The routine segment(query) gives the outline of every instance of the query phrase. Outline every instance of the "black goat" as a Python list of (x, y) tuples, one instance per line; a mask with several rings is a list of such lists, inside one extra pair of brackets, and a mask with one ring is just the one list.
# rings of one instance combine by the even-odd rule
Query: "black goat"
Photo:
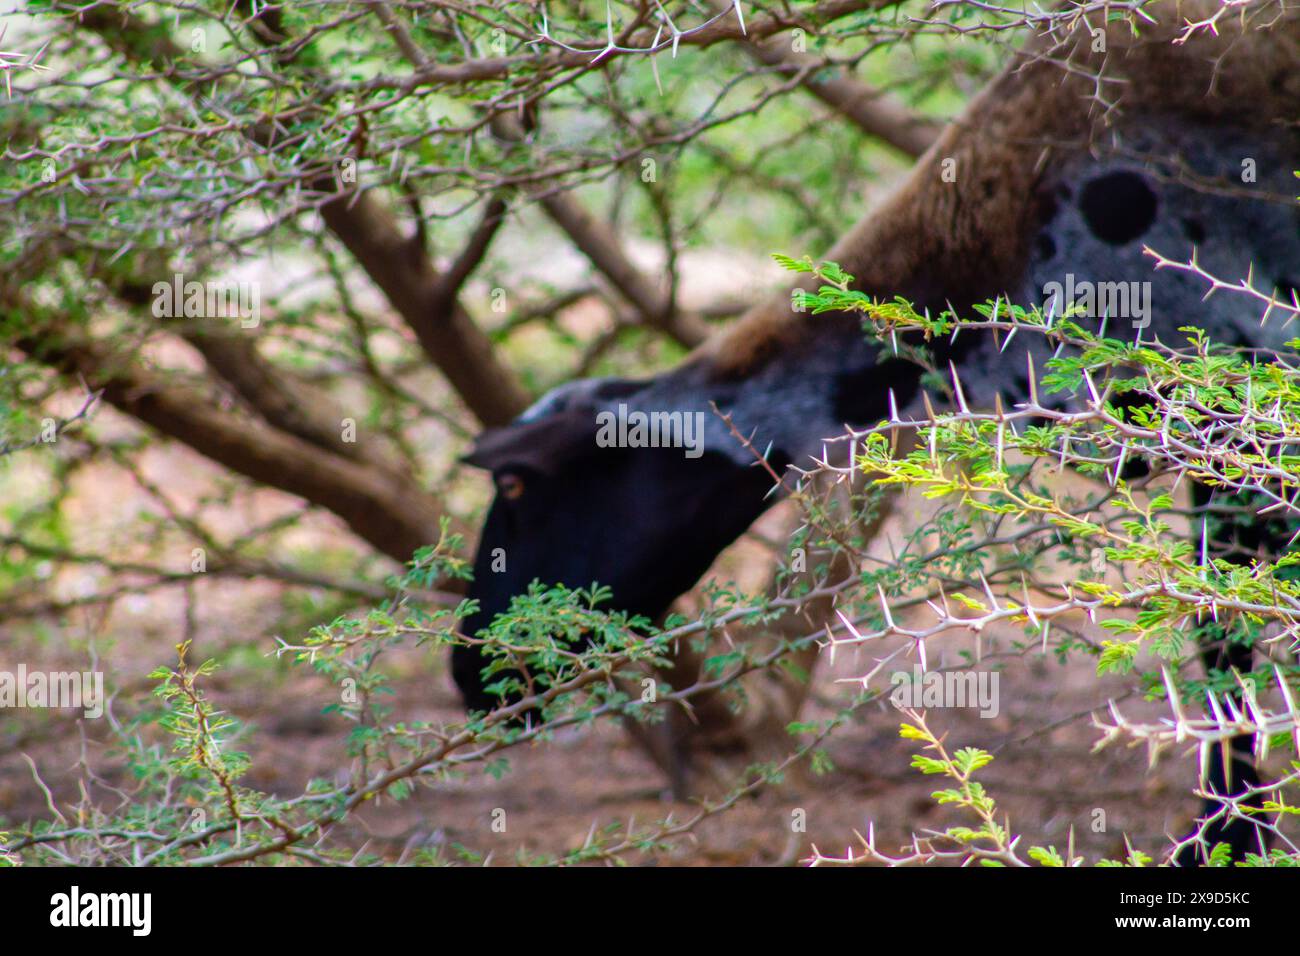
[[(1039, 302), (1051, 281), (1149, 282), (1151, 311), (1142, 338), (1178, 341), (1178, 327), (1198, 323), (1216, 343), (1279, 350), (1291, 335), (1224, 295), (1203, 302), (1199, 279), (1170, 269), (1154, 272), (1144, 244), (1172, 255), (1192, 255), (1215, 276), (1245, 276), (1251, 267), (1258, 284), (1292, 290), (1300, 279), (1300, 210), (1275, 198), (1290, 195), (1300, 143), (1300, 19), (1288, 9), (1267, 26), (1237, 23), (1174, 44), (1173, 35), (1191, 6), (1166, 9), (1177, 22), (1130, 35), (1126, 26), (1110, 26), (1101, 41), (1081, 24), (1071, 35), (1037, 38), (921, 159), (904, 185), (825, 256), (857, 277), (856, 288), (878, 297), (904, 296), (921, 309), (959, 311), (1001, 295), (1015, 302)], [(879, 361), (880, 345), (867, 340), (852, 316), (800, 316), (787, 300), (757, 308), (674, 370), (645, 381), (580, 381), (552, 392), (511, 426), (485, 434), (467, 460), (491, 470), (499, 486), (483, 531), (471, 594), (481, 606), (462, 628), (476, 634), (534, 579), (578, 587), (597, 581), (611, 586), (615, 607), (657, 618), (770, 503), (770, 480), (709, 409), (716, 404), (779, 463), (807, 464), (845, 424), (871, 425), (888, 416), (891, 390), (904, 417), (921, 402), (921, 368), (905, 360)], [(969, 401), (991, 406), (997, 393), (1011, 406), (1029, 396), (1027, 351), (1042, 370), (1051, 348), (1023, 334), (1002, 354), (988, 336), (969, 334), (934, 347), (938, 366), (955, 363)], [(597, 447), (597, 416), (622, 404), (632, 409), (704, 412), (707, 432), (698, 459), (674, 449)], [(454, 675), (469, 708), (486, 710), (497, 702), (482, 689), (483, 656), (471, 647), (454, 651)], [(1257, 783), (1247, 738), (1233, 743), (1240, 765), (1228, 777), (1216, 750), (1209, 784), (1223, 794)], [(1205, 667), (1251, 669), (1249, 648), (1216, 646), (1204, 653)], [(1208, 835), (1231, 843), (1235, 854), (1259, 848), (1253, 827), (1238, 820)], [(499, 547), (509, 554), (506, 573), (491, 573), (491, 559)], [(1224, 536), (1260, 535), (1258, 529), (1228, 529)], [(1245, 184), (1240, 173), (1247, 161), (1258, 175)]]

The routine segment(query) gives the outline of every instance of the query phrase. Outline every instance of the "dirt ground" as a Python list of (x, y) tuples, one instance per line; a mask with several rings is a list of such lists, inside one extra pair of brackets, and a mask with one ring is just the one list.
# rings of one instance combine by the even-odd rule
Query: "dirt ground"
[[(308, 781), (347, 768), (344, 719), (321, 712), (338, 698), (323, 677), (273, 658), (276, 636), (297, 644), (309, 625), (330, 619), (333, 610), (303, 608), (313, 596), (265, 581), (199, 577), (189, 606), (182, 586), (126, 592), (107, 609), (80, 608), (55, 617), (0, 619), (0, 669), (84, 669), (93, 656), (127, 715), (147, 701), (146, 673), (175, 661), (174, 645), (186, 636), (195, 642), (191, 659), (217, 658), (222, 667), (208, 685), (213, 700), (253, 728), (242, 744), (254, 760), (247, 784), (290, 796)], [(988, 720), (969, 709), (931, 710), (928, 722), (952, 747), (980, 746), (996, 755), (981, 777), (1024, 843), (1065, 846), (1073, 829), (1078, 850), (1089, 858), (1122, 856), (1126, 840), (1156, 857), (1167, 847), (1166, 835), (1185, 833), (1198, 805), (1190, 793), (1198, 764), (1192, 755), (1171, 753), (1150, 768), (1145, 751), (1114, 746), (1092, 754), (1099, 733), (1090, 721), (1115, 696), (1129, 718), (1164, 716), (1163, 707), (1130, 697), (1128, 680), (1095, 677), (1093, 660), (1076, 657), (1063, 667), (1055, 658), (1033, 654), (1002, 660), (1000, 714)], [(593, 825), (687, 817), (695, 807), (671, 801), (663, 774), (618, 725), (564, 731), (552, 742), (511, 751), (511, 771), (499, 780), (487, 775), (419, 790), (407, 801), (366, 807), (342, 838), (393, 860), (416, 847), (465, 845), (507, 863), (521, 853), (555, 853), (581, 845)], [(835, 770), (819, 777), (802, 771), (709, 819), (654, 862), (701, 865), (791, 864), (806, 858), (814, 844), (827, 854), (840, 853), (872, 825), (881, 849), (897, 848), (918, 831), (966, 821), (931, 800), (937, 781), (910, 768), (911, 743), (898, 738), (899, 712), (885, 703), (862, 712), (828, 744)], [(45, 795), (33, 779), (29, 757), (61, 806), (76, 798), (84, 733), (85, 759), (111, 781), (118, 772), (104, 756), (106, 731), (102, 721), (77, 720), (63, 712), (0, 711), (0, 829), (48, 814)], [(72, 549), (187, 571), (193, 546), (144, 489), (114, 465), (96, 462), (76, 472), (64, 515)], [(302, 507), (292, 498), (266, 488), (214, 496), (229, 477), (185, 447), (160, 443), (142, 453), (140, 469), (179, 506), (193, 510), (225, 540)], [(385, 659), (393, 678), (393, 720), (454, 720), (461, 714), (445, 662), (413, 648)], [(303, 555), (354, 554), (365, 550), (336, 519), (312, 512), (279, 538), (273, 558), (291, 564)], [(845, 683), (871, 666), (867, 657), (842, 651), (819, 662), (808, 715), (825, 716), (854, 689)], [(0, 499), (13, 506), (39, 499), (49, 475), (35, 456), (17, 456), (0, 472)], [(113, 577), (97, 565), (81, 563), (32, 584), (66, 601), (114, 586)], [(752, 537), (725, 553), (715, 570), (721, 577), (755, 587), (765, 572)], [(94, 428), (101, 441), (138, 439), (139, 429), (106, 407), (95, 414)], [(472, 477), (438, 491), (463, 514), (482, 502), (487, 483)], [(437, 428), (415, 435), (420, 454), (445, 462), (464, 448)], [(882, 531), (880, 547), (900, 538), (920, 512), (912, 501)], [(971, 650), (971, 634), (930, 642), (931, 659)], [(408, 385), (436, 402), (441, 385), (433, 375)], [(982, 650), (990, 655), (1018, 634), (984, 633)], [(759, 522), (758, 536), (779, 537), (779, 509)], [(564, 320), (577, 330), (607, 319), (578, 311)], [(696, 290), (700, 300), (745, 292), (739, 287)], [(712, 276), (746, 277), (753, 269), (702, 270)], [(366, 579), (377, 582), (397, 568), (375, 564)], [(170, 354), (157, 359), (182, 368), (197, 358)], [(505, 833), (491, 826), (505, 810)], [(0, 594), (0, 606), (26, 594)]]
[[(1159, 852), (1166, 834), (1185, 830), (1197, 804), (1185, 793), (1196, 771), (1193, 759), (1170, 759), (1148, 770), (1144, 751), (1113, 748), (1092, 754), (1098, 734), (1089, 725), (1088, 712), (1104, 704), (1107, 684), (1118, 694), (1120, 682), (1097, 681), (1086, 663), (1066, 667), (1039, 658), (1009, 663), (1002, 675), (1003, 713), (989, 720), (968, 709), (930, 710), (929, 724), (954, 746), (982, 746), (997, 756), (982, 778), (1027, 846), (1038, 843), (1064, 846), (1073, 827), (1078, 848), (1087, 855), (1121, 856), (1125, 838), (1148, 852)], [(663, 775), (618, 725), (564, 731), (553, 741), (513, 752), (510, 772), (500, 780), (482, 776), (420, 790), (409, 800), (369, 808), (355, 821), (349, 842), (395, 860), (413, 847), (459, 844), (493, 854), (495, 862), (510, 862), (517, 853), (558, 852), (580, 846), (592, 826), (633, 819), (646, 824), (673, 812), (679, 820), (690, 815), (693, 805), (671, 801)], [(938, 781), (909, 768), (909, 742), (898, 738), (899, 713), (884, 704), (833, 738), (828, 747), (836, 769), (822, 777), (795, 771), (784, 782), (709, 820), (658, 862), (691, 865), (756, 865), (797, 862), (815, 845), (828, 855), (841, 852), (873, 824), (881, 849), (896, 849), (913, 832), (965, 821), (928, 798)], [(343, 719), (320, 714), (332, 691), (323, 679), (295, 670), (289, 675), (244, 675), (230, 669), (211, 683), (213, 699), (257, 728), (247, 744), (255, 763), (246, 783), (287, 796), (299, 792), (307, 780), (346, 767)], [(88, 735), (87, 754), (102, 771), (102, 726), (65, 717), (36, 721), (7, 721), (0, 767), (0, 813), (9, 825), (44, 812), (44, 800), (23, 757), (30, 756), (58, 800), (74, 799), (80, 723)], [(429, 673), (428, 658), (413, 652), (395, 683), (394, 713), (410, 719), (456, 720), (459, 704), (445, 673)], [(832, 675), (854, 675), (848, 655), (819, 673), (817, 688), (821, 694), (843, 694)], [(1105, 832), (1093, 832), (1098, 807), (1105, 812)], [(506, 832), (494, 832), (493, 824), (505, 810)], [(1144, 707), (1130, 699), (1125, 713), (1141, 713)], [(795, 832), (795, 818), (806, 819), (806, 832)]]
[[(1001, 713), (989, 719), (970, 709), (931, 710), (929, 721), (953, 747), (979, 745), (997, 756), (982, 778), (1026, 846), (1042, 843), (1064, 848), (1073, 829), (1078, 850), (1089, 858), (1122, 856), (1126, 836), (1134, 846), (1158, 856), (1167, 845), (1166, 835), (1185, 832), (1198, 804), (1189, 794), (1197, 764), (1192, 756), (1171, 754), (1151, 769), (1144, 750), (1117, 747), (1091, 753), (1099, 735), (1089, 717), (1118, 696), (1127, 717), (1159, 717), (1163, 709), (1128, 695), (1124, 679), (1095, 677), (1092, 662), (1080, 658), (1063, 667), (1053, 658), (1031, 655), (1006, 659), (1001, 676)], [(410, 800), (369, 806), (342, 833), (347, 842), (396, 861), (413, 848), (461, 845), (492, 854), (493, 863), (511, 863), (519, 854), (554, 853), (580, 846), (593, 825), (688, 817), (694, 806), (671, 801), (664, 776), (618, 725), (563, 731), (556, 740), (512, 752), (510, 772), (498, 780), (486, 774), (419, 790)], [(641, 862), (688, 865), (790, 865), (808, 857), (812, 846), (837, 855), (873, 825), (880, 849), (896, 849), (914, 832), (966, 821), (929, 799), (937, 780), (910, 769), (911, 743), (898, 738), (899, 713), (885, 703), (864, 712), (828, 744), (835, 770), (818, 777), (802, 770), (702, 824), (669, 852)], [(215, 580), (199, 584), (189, 625), (197, 658), (217, 657), (223, 667), (208, 685), (213, 700), (254, 728), (243, 745), (254, 757), (247, 784), (285, 795), (298, 793), (309, 778), (331, 775), (346, 767), (344, 719), (321, 713), (335, 693), (323, 677), (270, 658), (275, 643), (265, 624), (284, 608), (282, 589), (267, 582)], [(55, 619), (0, 624), (5, 669), (16, 660), (44, 669), (83, 668), (91, 645), (124, 713), (139, 705), (150, 669), (172, 661), (186, 611), (179, 587), (119, 599), (108, 613), (80, 609)], [(84, 732), (85, 759), (111, 781), (120, 772), (104, 756), (104, 722), (75, 719), (63, 712), (11, 711), (0, 717), (0, 825), (14, 826), (46, 812), (46, 798), (33, 779), (29, 757), (61, 806), (75, 799)], [(109, 471), (92, 469), (75, 501), (79, 546), (129, 555), (123, 530), (138, 518), (141, 491)], [(386, 660), (394, 679), (394, 719), (453, 721), (460, 713), (445, 663), (414, 647)], [(818, 667), (810, 716), (824, 715), (852, 689), (841, 681), (863, 673), (865, 658), (841, 651)], [(260, 492), (223, 516), (230, 528), (260, 520), (293, 503), (274, 492)], [(201, 482), (206, 466), (188, 451), (163, 448), (150, 466)], [(311, 519), (297, 533), (303, 546), (339, 544), (347, 534), (327, 518)], [(969, 634), (930, 647), (933, 658), (970, 649)], [(56, 589), (72, 594), (102, 582), (74, 579), (56, 582)], [(984, 634), (985, 654), (1005, 647), (1010, 634)], [(722, 564), (743, 565), (750, 542), (733, 549)], [(505, 810), (505, 832), (493, 830), (500, 810)]]

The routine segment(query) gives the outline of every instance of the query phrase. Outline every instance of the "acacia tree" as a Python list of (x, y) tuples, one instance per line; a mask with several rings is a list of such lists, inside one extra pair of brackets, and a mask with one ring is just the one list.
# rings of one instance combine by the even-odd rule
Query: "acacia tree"
[[(382, 595), (384, 574), (439, 538), (442, 518), (457, 532), (473, 522), (483, 488), (455, 460), (479, 427), (506, 423), (546, 388), (578, 375), (644, 370), (670, 363), (749, 302), (733, 294), (684, 296), (682, 258), (709, 243), (734, 240), (749, 215), (775, 216), (788, 240), (829, 244), (840, 227), (830, 182), (854, 189), (872, 170), (922, 151), (939, 126), (904, 100), (956, 107), (955, 86), (976, 86), (996, 65), (996, 52), (965, 54), (955, 75), (943, 44), (896, 72), (886, 46), (926, 27), (898, 24), (874, 2), (665, 8), (650, 2), (598, 9), (582, 3), (537, 9), (510, 3), (321, 4), (35, 4), (9, 21), (3, 184), (6, 432), (24, 441), (70, 391), (90, 390), (144, 428), (126, 445), (85, 430), (60, 479), (13, 518), (5, 538), (17, 593), (4, 613), (26, 620), (76, 607), (107, 606), (126, 593), (181, 587), (202, 613), (205, 580), (254, 579), (331, 592), (338, 606)], [(159, 440), (186, 446), (220, 469), (223, 499), (236, 503), (267, 487), (293, 496), (293, 516), (341, 520), (361, 545), (349, 554), (291, 555), (298, 518), (287, 514), (232, 538), (201, 512), (174, 500), (140, 462)], [(127, 560), (31, 529), (30, 515), (55, 513), (74, 472), (107, 460), (147, 487), (167, 521), (152, 528), (152, 554)], [(108, 571), (103, 591), (62, 598), (25, 571), (40, 563)], [(541, 234), (568, 276), (517, 267)], [(448, 606), (459, 583), (435, 583), (427, 597)], [(866, 76), (887, 77), (896, 90), (873, 87)]]
[[(709, 58), (726, 78), (706, 100), (696, 93), (701, 78), (658, 69), (664, 100), (647, 109), (656, 58), (582, 52), (579, 38), (600, 32), (581, 7), (550, 13), (547, 38), (539, 38), (540, 14), (508, 4), (213, 6), (108, 4), (38, 6), (27, 25), (27, 59), (11, 64), (12, 97), (6, 109), (6, 311), (12, 344), (35, 365), (93, 383), (116, 408), (249, 480), (277, 487), (336, 514), (369, 545), (401, 562), (435, 537), (437, 515), (447, 513), (400, 433), (415, 418), (438, 420), (450, 438), (513, 418), (542, 387), (591, 369), (631, 345), (693, 346), (735, 302), (693, 311), (682, 307), (676, 263), (681, 248), (705, 235), (699, 209), (677, 201), (674, 169), (695, 161), (723, 168), (750, 163), (759, 182), (769, 174), (760, 160), (738, 159), (713, 136), (802, 85), (829, 103), (851, 103), (841, 145), (871, 133), (915, 152), (933, 129), (848, 76), (861, 54), (783, 59), (762, 39), (862, 16), (866, 3), (813, 8), (792, 16), (753, 10), (745, 28), (734, 13), (710, 17), (672, 41), (679, 48), (733, 45), (750, 51), (758, 66), (723, 55)], [(329, 281), (307, 301), (283, 301), (288, 289), (259, 290), (262, 321), (236, 323), (190, 310), (160, 318), (158, 281), (235, 282), (239, 264), (288, 249), (308, 260), (303, 269)], [(499, 231), (534, 227), (533, 208), (590, 263), (581, 283), (553, 289), (514, 281), (488, 256)], [(586, 296), (608, 302), (613, 317), (564, 370), (521, 354), (515, 339)], [(634, 216), (656, 229), (665, 282), (638, 267), (625, 252), (620, 225)], [(202, 368), (181, 382), (164, 363), (151, 369), (128, 354), (181, 340), (202, 358)], [(416, 361), (436, 368), (451, 394), (431, 410), (414, 401), (409, 385)], [(660, 18), (652, 4), (629, 8), (622, 44), (635, 49)], [(342, 375), (360, 375), (367, 401), (343, 409), (329, 386)], [(377, 309), (353, 304), (361, 275), (384, 296)], [(602, 183), (615, 208), (605, 212), (574, 187)], [(347, 417), (362, 423), (353, 442), (340, 438)], [(844, 61), (825, 84), (817, 74)]]
[[(2, 532), (5, 625), (30, 634), (75, 612), (113, 613), (125, 599), (177, 592), (185, 611), (160, 647), (195, 636), (198, 622), (223, 613), (227, 582), (276, 582), (287, 606), (310, 609), (258, 623), (263, 639), (390, 599), (389, 575), (414, 560), (401, 599), (449, 626), (464, 583), (457, 564), (435, 546), (476, 523), (485, 488), (456, 461), (478, 428), (507, 422), (549, 387), (581, 374), (639, 372), (669, 364), (750, 303), (735, 293), (686, 294), (684, 260), (707, 246), (758, 234), (756, 220), (779, 223), (763, 240), (828, 246), (840, 229), (838, 189), (864, 190), (872, 175), (922, 151), (950, 112), (997, 67), (999, 39), (954, 58), (942, 37), (894, 62), (891, 44), (947, 27), (907, 23), (880, 3), (692, 4), (338, 3), (302, 4), (34, 3), (5, 21), (0, 321), (6, 356), (0, 398), (6, 446), (56, 443), (57, 455), (23, 456), (43, 479), (8, 502)], [(66, 503), (106, 468), (149, 498), (125, 541), (99, 542), (67, 521)], [(198, 500), (176, 492), (156, 463), (181, 449), (180, 465), (208, 482)], [(336, 524), (351, 531), (354, 545), (303, 546), (303, 532)], [(225, 516), (270, 501), (272, 508), (232, 531)], [(48, 427), (73, 418), (90, 398), (97, 402), (90, 427)], [(542, 267), (527, 268), (540, 245), (551, 251)]]
[[(150, 768), (135, 804), (117, 816), (86, 808), (100, 828), (37, 827), (13, 845), (60, 860), (220, 863), (350, 853), (329, 844), (329, 828), (375, 794), (399, 796), (412, 779), (441, 779), (564, 726), (616, 714), (654, 718), (606, 677), (664, 664), (677, 644), (728, 623), (760, 628), (827, 595), (862, 588), (861, 568), (835, 584), (791, 586), (779, 571), (777, 597), (720, 588), (699, 621), (673, 621), (647, 641), (580, 591), (537, 591), (521, 610), (539, 631), (601, 634), (590, 650), (515, 647), (558, 676), (548, 690), (465, 728), (388, 724), (372, 662), (386, 647), (414, 636), (440, 647), (453, 641), (465, 568), (457, 538), (477, 518), (484, 490), (455, 460), (478, 427), (506, 423), (550, 386), (590, 373), (636, 373), (670, 364), (750, 303), (746, 297), (688, 295), (686, 260), (711, 244), (743, 243), (762, 216), (763, 250), (828, 247), (843, 227), (844, 197), (867, 193), (877, 173), (916, 155), (1026, 31), (1081, 17), (1139, 16), (1147, 0), (1024, 14), (981, 3), (689, 3), (321, 2), (297, 4), (39, 3), (12, 19), (2, 63), (10, 90), (0, 122), (7, 148), (0, 176), (0, 323), (7, 363), (0, 385), (6, 448), (61, 435), (41, 491), (11, 505), (1, 527), (5, 624), (41, 622), (81, 607), (112, 607), (128, 595), (179, 588), (187, 601), (179, 661), (154, 673), (176, 752), (168, 760), (122, 720), (115, 724), (132, 764)], [(213, 665), (195, 662), (184, 641), (222, 579), (267, 581), (329, 597), (311, 608), (315, 622), (339, 618), (280, 649), (358, 690), (350, 780), (287, 800), (240, 788), (246, 761), (227, 746), (234, 728), (202, 692)], [(122, 471), (155, 502), (140, 524), (144, 554), (88, 546), (57, 517), (78, 474), (102, 466)], [(880, 688), (864, 693), (691, 819), (601, 836), (572, 859), (607, 859), (656, 848), (808, 756)], [(213, 488), (200, 502), (182, 501), (151, 473), (150, 456), (161, 445), (186, 447), (212, 466)], [(793, 641), (760, 653), (739, 652), (678, 697), (684, 701), (776, 664), (823, 633), (803, 621)], [(842, 556), (846, 529), (870, 507), (810, 494), (801, 499), (820, 554)], [(302, 524), (324, 520), (350, 529), (356, 546), (323, 554), (297, 544)], [(276, 510), (232, 536), (218, 516), (272, 488)], [(102, 586), (70, 597), (51, 586), (65, 569), (99, 568)], [(856, 640), (877, 614), (873, 580), (849, 613)], [(508, 722), (542, 704), (553, 720), (519, 729)], [(525, 268), (540, 244), (554, 248), (542, 269)]]

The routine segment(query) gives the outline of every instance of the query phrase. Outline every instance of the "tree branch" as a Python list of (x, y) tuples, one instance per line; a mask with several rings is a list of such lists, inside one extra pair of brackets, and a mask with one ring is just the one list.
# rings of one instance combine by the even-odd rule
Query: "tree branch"
[[(405, 236), (392, 216), (369, 192), (345, 192), (321, 205), (322, 218), (389, 300), (413, 332), (431, 362), (438, 367), (477, 418), (485, 425), (501, 425), (513, 419), (531, 399), (513, 372), (499, 361), (491, 342), (459, 303), (441, 304), (438, 297), (439, 278), (428, 256)], [(145, 62), (165, 74), (171, 63), (184, 56), (179, 48), (125, 9), (104, 4), (82, 13), (82, 22), (101, 36), (108, 45), (136, 62)], [(338, 194), (341, 183), (332, 176), (322, 176), (308, 184), (310, 189)], [(268, 123), (245, 131), (252, 140), (262, 142), (276, 133)]]
[(746, 50), (755, 60), (776, 68), (782, 76), (804, 75), (800, 83), (804, 89), (842, 116), (852, 122), (867, 135), (880, 140), (912, 157), (920, 156), (937, 138), (942, 126), (912, 113), (902, 102), (889, 95), (847, 75), (824, 77), (825, 66), (812, 56), (785, 51), (774, 40), (763, 43), (745, 43)]
[[(408, 469), (377, 437), (363, 431), (358, 433), (356, 441), (344, 441), (342, 435), (344, 414), (324, 390), (267, 361), (258, 349), (255, 333), (181, 320), (173, 329), (202, 355), (207, 365), (231, 387), (248, 406), (269, 424), (343, 457), (375, 464), (396, 473), (406, 473)], [(96, 264), (88, 268), (124, 303), (141, 309), (152, 302), (151, 284), (137, 277), (121, 277)]]
[[(571, 192), (538, 185), (527, 188), (529, 192), (558, 227), (636, 310), (644, 323), (659, 330), (686, 347), (695, 347), (709, 336), (708, 326), (695, 314), (679, 312), (670, 297), (660, 292), (627, 257), (615, 232), (608, 224), (592, 216)], [(520, 143), (525, 133), (512, 115), (498, 114), (490, 121), (494, 133), (507, 143)]]
[[(356, 534), (381, 552), (404, 564), (416, 549), (438, 539), (438, 511), (432, 497), (406, 477), (337, 456), (297, 436), (280, 431), (257, 419), (233, 416), (219, 409), (200, 391), (146, 371), (100, 345), (60, 334), (46, 327), (40, 337), (19, 339), (17, 349), (67, 375), (78, 375), (101, 388), (104, 399), (118, 409), (217, 462), (256, 481), (295, 494), (340, 516)], [(34, 312), (20, 301), (9, 308), (29, 321)]]
[(490, 341), (458, 301), (442, 302), (443, 281), (424, 251), (402, 234), (391, 214), (367, 193), (338, 196), (321, 206), (322, 218), (406, 322), (431, 362), (438, 368), (483, 425), (503, 425), (518, 415), (529, 403), (530, 397), (515, 375), (500, 362)]
[(492, 197), (487, 204), (479, 224), (460, 253), (439, 279), (437, 295), (445, 303), (453, 302), (466, 280), (481, 263), (494, 236), (504, 221), (507, 205), (501, 197)]
[[(761, 40), (751, 33), (741, 43), (746, 52), (757, 61), (774, 68), (783, 76), (801, 76), (801, 85), (808, 92), (857, 126), (867, 135), (880, 140), (913, 157), (918, 156), (937, 138), (943, 126), (912, 113), (902, 102), (837, 69), (837, 76), (825, 76), (827, 64), (813, 56), (795, 52), (787, 40)], [(720, 12), (732, 6), (725, 0), (712, 0), (711, 7)]]

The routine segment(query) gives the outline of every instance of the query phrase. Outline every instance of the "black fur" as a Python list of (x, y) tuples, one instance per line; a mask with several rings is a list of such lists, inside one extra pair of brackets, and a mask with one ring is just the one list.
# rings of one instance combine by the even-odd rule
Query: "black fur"
[[(766, 507), (773, 481), (766, 469), (741, 465), (721, 453), (707, 451), (697, 459), (687, 458), (679, 448), (596, 448), (592, 421), (591, 444), (556, 464), (552, 475), (502, 459), (495, 468), (496, 474), (512, 473), (524, 481), (524, 493), (516, 500), (496, 497), (482, 531), (469, 598), (479, 601), (479, 611), (462, 621), (462, 632), (475, 635), (533, 581), (585, 588), (597, 582), (611, 588), (614, 608), (653, 619), (663, 614), (675, 598), (692, 587), (716, 557), (746, 529)], [(453, 652), (453, 675), (470, 710), (490, 710), (501, 703), (485, 691), (480, 674), (487, 661), (478, 649), (459, 645)], [(504, 553), (505, 571), (492, 571), (494, 556)], [(772, 461), (780, 473), (787, 461), (776, 455)]]
[[(886, 417), (893, 401), (905, 420), (920, 412), (920, 369), (904, 360), (880, 360), (882, 343), (868, 342), (851, 317), (758, 314), (762, 322), (739, 323), (716, 353), (697, 354), (682, 366), (641, 383), (591, 381), (571, 384), (549, 395), (514, 426), (483, 439), (481, 465), (522, 476), (526, 490), (516, 501), (497, 496), (483, 531), (472, 594), (482, 606), (462, 627), (477, 633), (533, 580), (583, 587), (597, 581), (612, 587), (615, 607), (656, 618), (769, 503), (770, 480), (708, 408), (712, 399), (761, 450), (770, 444), (780, 461), (805, 466), (845, 424), (865, 425)], [(1191, 257), (1213, 274), (1234, 281), (1253, 269), (1257, 288), (1274, 284), (1286, 295), (1300, 273), (1300, 210), (1270, 197), (1292, 195), (1297, 136), (1280, 126), (1234, 127), (1262, 119), (1229, 112), (1150, 114), (1105, 129), (1106, 144), (1052, 153), (1045, 172), (1029, 174), (1023, 160), (1041, 153), (1007, 133), (1033, 140), (1076, 104), (1048, 103), (1062, 77), (1051, 74), (1013, 109), (999, 111), (991, 98), (968, 126), (975, 140), (992, 116), (1000, 126), (976, 164), (958, 165), (973, 183), (935, 186), (940, 152), (924, 157), (886, 216), (860, 224), (831, 255), (862, 279), (858, 289), (879, 297), (905, 296), (920, 309), (955, 307), (966, 316), (971, 305), (1002, 294), (1021, 304), (1044, 304), (1044, 288), (1069, 276), (1081, 283), (1150, 283), (1149, 323), (1108, 316), (1107, 335), (1182, 345), (1181, 326), (1197, 324), (1216, 342), (1277, 351), (1296, 333), (1277, 318), (1261, 327), (1257, 308), (1225, 293), (1204, 301), (1205, 281), (1178, 270), (1155, 271), (1146, 244), (1170, 257)], [(999, 392), (1011, 406), (1029, 396), (1028, 358), (1041, 376), (1055, 346), (1025, 332), (1005, 351), (989, 336), (970, 331), (955, 340), (929, 343), (939, 368), (956, 365), (969, 403), (987, 408)], [(706, 456), (693, 462), (674, 449), (591, 449), (594, 414), (619, 400), (640, 408), (706, 412), (710, 422)], [(1193, 52), (1175, 68), (1157, 63), (1158, 83), (1134, 82), (1126, 89), (1141, 102), (1157, 103), (1166, 90), (1188, 86), (1193, 112), (1205, 105), (1196, 71), (1205, 69), (1205, 51)], [(1236, 793), (1256, 781), (1249, 738), (1234, 741), (1232, 774), (1215, 755), (1208, 785), (1217, 792)], [(486, 709), (496, 704), (481, 688), (482, 657), (474, 650), (456, 649), (454, 673), (470, 708)], [(1250, 669), (1250, 649), (1207, 632), (1203, 659), (1207, 670)], [(1260, 849), (1255, 826), (1237, 821), (1209, 834), (1230, 844), (1235, 856)], [(1249, 56), (1287, 83), (1293, 72), (1285, 55)], [(1244, 156), (1258, 166), (1258, 183), (1244, 184), (1238, 174)], [(1010, 72), (990, 90), (1015, 97), (1018, 73)], [(1244, 547), (1241, 530), (1218, 530), (1214, 540)], [(507, 572), (490, 572), (495, 548), (506, 549)], [(1040, 400), (1068, 406), (1072, 397), (1038, 390)], [(1279, 541), (1270, 538), (1251, 547), (1275, 556)], [(1218, 187), (1204, 190), (1196, 180), (1216, 180)]]

